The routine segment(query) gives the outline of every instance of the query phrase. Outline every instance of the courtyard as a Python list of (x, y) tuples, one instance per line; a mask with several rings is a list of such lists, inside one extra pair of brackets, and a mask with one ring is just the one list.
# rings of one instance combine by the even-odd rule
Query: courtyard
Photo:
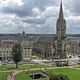
[[(53, 75), (56, 74), (56, 75), (59, 74), (63, 74), (68, 76), (69, 78), (69, 80), (79, 80), (80, 78), (80, 70), (79, 70), (72, 68), (53, 68), (55, 69), (50, 69), (43, 71), (46, 72), (48, 74), (52, 73)], [(23, 80), (21, 79), (26, 80), (33, 80), (28, 76), (26, 76), (26, 72), (22, 72), (20, 73), (16, 75), (15, 74), (14, 80)], [(27, 74), (38, 72), (41, 72), (37, 70), (38, 71), (31, 71)], [(47, 78), (43, 78), (45, 79), (38, 79), (41, 80), (50, 80)]]
[[(70, 67), (48, 67), (48, 66), (42, 66), (42, 68), (40, 68), (39, 64), (37, 67), (34, 66), (33, 68), (29, 69), (27, 67), (24, 71), (23, 69), (20, 69), (25, 66), (19, 66), (19, 69), (17, 70), (15, 69), (13, 73), (16, 74), (13, 76), (14, 80), (33, 80), (33, 79), (32, 79), (29, 77), (29, 74), (35, 74), (36, 73), (44, 72), (48, 74), (52, 73), (54, 75), (54, 74), (58, 75), (58, 74), (64, 74), (64, 75), (67, 75), (69, 77), (69, 80), (79, 80), (80, 79), (80, 65), (76, 65), (76, 66), (70, 66)], [(0, 78), (1, 80), (9, 80), (7, 79), (8, 76), (11, 73), (11, 71), (13, 71), (13, 69), (10, 69), (10, 72), (5, 65), (6, 69), (3, 70), (3, 71), (0, 71)], [(36, 80), (49, 80), (49, 78), (43, 78), (42, 79), (40, 78), (40, 79), (36, 79)], [(46, 68), (46, 69), (45, 69)], [(7, 71), (6, 70), (7, 70)], [(35, 79), (34, 80), (35, 80)]]

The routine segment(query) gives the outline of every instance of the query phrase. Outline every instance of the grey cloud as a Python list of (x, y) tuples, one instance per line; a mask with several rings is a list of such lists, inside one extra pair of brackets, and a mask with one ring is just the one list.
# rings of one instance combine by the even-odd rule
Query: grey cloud
[(64, 5), (66, 8), (66, 10), (67, 8), (72, 15), (80, 16), (80, 0), (66, 0), (65, 2), (64, 0)]
[(72, 11), (76, 14), (80, 16), (80, 0), (76, 0), (78, 1), (74, 0), (73, 2)]
[(2, 10), (3, 13), (14, 13), (19, 16), (22, 17), (23, 16), (27, 16), (32, 15), (32, 10), (28, 9), (27, 10), (27, 11), (23, 8), (24, 9), (20, 8), (22, 9), (18, 8), (14, 7), (16, 8), (12, 7), (14, 8), (7, 7), (3, 7)]
[(29, 16), (33, 15), (32, 9), (36, 7), (43, 11), (44, 11), (47, 6), (51, 6), (54, 5), (52, 6), (57, 5), (58, 1), (59, 0), (54, 1), (56, 0), (23, 0), (24, 4), (21, 6), (19, 6), (15, 7), (17, 6), (12, 7), (8, 6), (10, 7), (3, 7), (1, 11), (5, 13), (14, 13), (18, 15), (19, 16)]
[[(17, 21), (16, 16), (13, 21), (10, 21), (15, 23), (11, 23), (7, 24), (7, 22), (3, 22), (3, 24), (1, 21), (0, 28), (4, 27), (0, 31), (1, 32), (13, 33), (17, 32), (15, 33), (22, 32), (23, 30), (27, 33), (56, 33), (56, 20), (58, 16), (58, 12), (60, 11), (57, 12), (53, 10), (51, 11), (46, 11), (46, 9), (45, 8), (49, 6), (59, 6), (60, 2), (60, 0), (23, 0), (24, 4), (22, 6), (6, 7), (2, 7), (0, 11), (6, 14), (7, 13), (15, 13), (19, 18)], [(77, 1), (73, 0), (65, 0), (63, 3), (65, 7), (66, 7), (64, 11), (64, 13), (67, 8), (72, 14), (71, 15), (74, 13), (74, 14), (79, 15), (80, 11), (79, 7), (80, 1), (78, 0)], [(67, 20), (67, 33), (77, 33), (75, 32), (79, 33), (79, 29), (80, 21), (76, 23), (73, 23), (75, 22), (69, 20), (68, 22)], [(35, 15), (34, 14), (32, 10), (34, 8), (39, 8), (39, 9), (41, 12), (39, 14)], [(40, 16), (40, 18), (38, 19), (35, 17)], [(30, 17), (33, 19), (28, 19), (28, 17)], [(65, 2), (67, 3), (64, 4), (64, 2)], [(8, 21), (11, 19), (6, 20)], [(66, 14), (67, 16), (69, 15), (67, 14)], [(5, 17), (4, 20), (6, 19)], [(28, 24), (30, 25), (27, 25)]]
[(76, 23), (74, 20), (68, 20), (67, 23), (67, 33), (69, 34), (73, 34), (71, 33), (76, 34), (80, 34), (80, 23), (79, 19)]
[(26, 7), (30, 8), (37, 7), (43, 10), (48, 6), (57, 5), (58, 4), (58, 0), (23, 0), (24, 3), (24, 7), (28, 8)]
[(23, 22), (25, 22), (35, 24), (44, 24), (45, 23), (45, 19), (30, 19), (26, 20), (23, 20)]

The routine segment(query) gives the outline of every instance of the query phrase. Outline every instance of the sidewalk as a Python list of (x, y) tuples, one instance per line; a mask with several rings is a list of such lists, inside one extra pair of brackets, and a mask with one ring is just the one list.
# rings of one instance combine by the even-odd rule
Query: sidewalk
[[(17, 70), (13, 72), (7, 76), (7, 80), (14, 80), (14, 76), (19, 73), (23, 71), (24, 70)], [(12, 74), (12, 75), (11, 76), (11, 74)]]
[(7, 80), (13, 80), (13, 77), (10, 75), (8, 75)]

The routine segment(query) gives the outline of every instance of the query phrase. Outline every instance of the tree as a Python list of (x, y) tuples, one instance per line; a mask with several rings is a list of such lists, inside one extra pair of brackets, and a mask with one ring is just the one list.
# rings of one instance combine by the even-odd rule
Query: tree
[(58, 75), (57, 75), (60, 79), (61, 80), (69, 80), (68, 76), (66, 75), (60, 74)]
[(50, 80), (69, 80), (68, 76), (61, 74), (57, 75), (55, 75), (51, 76), (53, 75), (50, 76)]
[(54, 80), (55, 75), (54, 75), (52, 71), (50, 71), (49, 74), (50, 79), (48, 80)]
[(16, 42), (18, 43), (15, 43), (12, 49), (12, 58), (16, 65), (16, 68), (18, 68), (18, 64), (21, 60), (22, 62), (22, 47), (20, 43), (21, 42)]

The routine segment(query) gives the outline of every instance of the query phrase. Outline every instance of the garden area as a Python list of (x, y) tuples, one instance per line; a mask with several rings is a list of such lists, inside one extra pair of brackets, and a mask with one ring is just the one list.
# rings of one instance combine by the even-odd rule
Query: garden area
[(52, 73), (54, 75), (55, 74), (56, 75), (63, 74), (68, 76), (69, 80), (80, 80), (80, 71), (75, 69), (67, 68), (56, 68), (58, 69), (49, 70), (45, 71), (49, 74)]
[[(31, 70), (33, 71), (29, 71), (25, 72), (25, 71), (18, 74), (14, 77), (14, 80), (33, 80), (27, 75), (30, 74), (34, 74), (42, 71), (38, 70)], [(38, 80), (50, 80), (47, 78), (42, 78), (40, 79), (35, 79)]]
[[(79, 68), (80, 70), (80, 65), (77, 65), (73, 67), (75, 68), (70, 68), (64, 67), (66, 68), (62, 67), (54, 67), (46, 65), (41, 64), (43, 65), (37, 64), (22, 64), (24, 65), (19, 65), (18, 70), (23, 70), (23, 72), (19, 73), (14, 76), (14, 80), (34, 80), (30, 78), (29, 74), (33, 74), (41, 72), (45, 73), (48, 77), (49, 78), (47, 78), (33, 79), (36, 80), (49, 80), (49, 79), (52, 75), (54, 77), (56, 75), (60, 75), (60, 76), (64, 75), (68, 77), (69, 79), (70, 80), (79, 80), (80, 78), (80, 72)], [(9, 72), (6, 71), (10, 70), (11, 71), (12, 70), (16, 70), (18, 69), (14, 66), (16, 65), (2, 65), (4, 66), (0, 66), (0, 71), (4, 71), (6, 72), (0, 72), (0, 79), (2, 80), (6, 80), (9, 73)], [(41, 70), (41, 68), (44, 68), (44, 70)], [(51, 69), (46, 69), (48, 68), (53, 68)]]
[[(56, 75), (61, 75), (59, 74), (63, 75), (66, 75), (69, 79), (70, 80), (79, 80), (80, 78), (80, 71), (75, 69), (67, 68), (58, 68), (54, 69), (48, 70), (43, 71), (47, 74), (53, 74), (53, 76)], [(34, 74), (36, 72), (41, 72), (39, 71), (30, 71), (26, 72), (22, 72), (18, 74), (14, 77), (14, 80), (33, 80), (28, 76), (27, 75), (31, 73)], [(46, 78), (42, 79), (37, 79), (40, 80), (50, 80), (48, 79), (44, 79)]]

